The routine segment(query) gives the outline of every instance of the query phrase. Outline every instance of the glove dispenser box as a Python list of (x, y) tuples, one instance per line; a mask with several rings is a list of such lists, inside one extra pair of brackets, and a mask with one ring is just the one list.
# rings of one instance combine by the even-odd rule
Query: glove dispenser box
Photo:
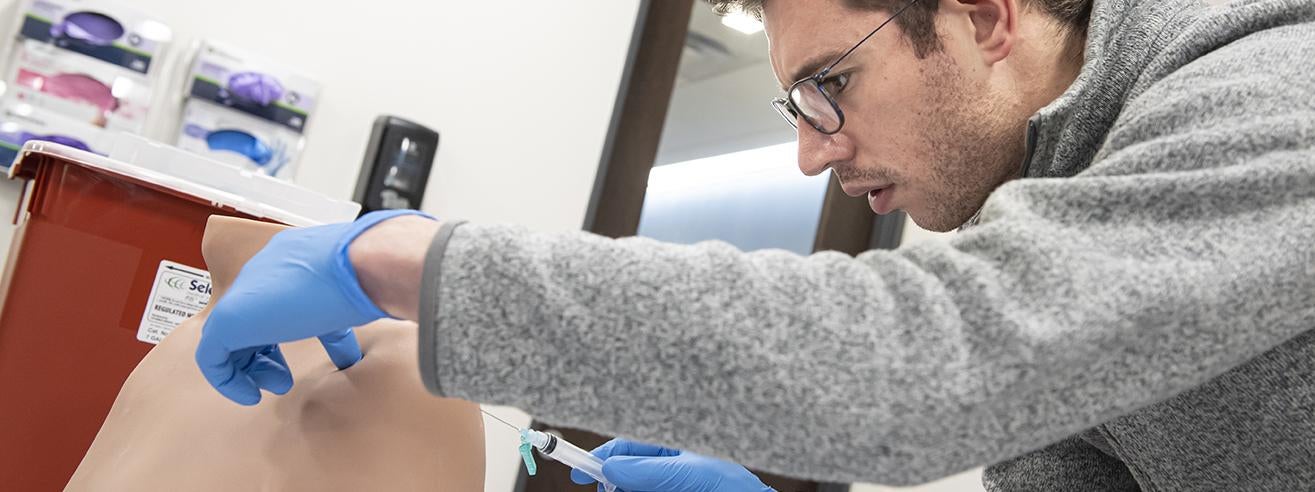
[(124, 381), (144, 355), (178, 323), (209, 302), (209, 282), (199, 245), (209, 216), (220, 214), (300, 226), (354, 219), (360, 206), (350, 202), (333, 200), (280, 180), (258, 175), (123, 133), (113, 145), (109, 158), (49, 142), (31, 141), (22, 147), (10, 171), (10, 178), (26, 180), (25, 198), (16, 217), (19, 224), (0, 286), (0, 390), (9, 402), (0, 408), (0, 472), (5, 490), (62, 490), (95, 436)]

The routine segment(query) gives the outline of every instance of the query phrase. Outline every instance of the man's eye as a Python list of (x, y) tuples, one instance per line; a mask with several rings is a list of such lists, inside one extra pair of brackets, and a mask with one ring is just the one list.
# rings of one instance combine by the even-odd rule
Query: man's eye
[(822, 80), (820, 85), (826, 92), (834, 97), (840, 94), (848, 84), (850, 76), (847, 74), (838, 74)]

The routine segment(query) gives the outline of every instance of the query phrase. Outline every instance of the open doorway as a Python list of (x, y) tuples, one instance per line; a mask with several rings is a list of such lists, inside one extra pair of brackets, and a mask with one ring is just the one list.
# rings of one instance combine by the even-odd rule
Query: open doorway
[(768, 104), (779, 92), (767, 58), (767, 42), (759, 23), (750, 17), (722, 18), (703, 5), (696, 5), (691, 15), (654, 164), (650, 172), (637, 234), (679, 244), (720, 239), (746, 251), (772, 248), (807, 254), (813, 252), (830, 176), (829, 172), (815, 177), (803, 176), (795, 165), (797, 151), (795, 132)]

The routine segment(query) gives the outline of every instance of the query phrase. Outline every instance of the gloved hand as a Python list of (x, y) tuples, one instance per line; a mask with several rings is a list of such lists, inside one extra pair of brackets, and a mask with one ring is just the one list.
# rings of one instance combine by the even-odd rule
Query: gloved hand
[[(627, 492), (775, 492), (744, 467), (737, 464), (693, 453), (620, 439), (614, 439), (591, 451), (595, 455), (604, 460), (603, 475), (617, 487)], [(572, 470), (570, 479), (579, 485), (593, 483), (592, 479), (577, 470)]]
[(261, 400), (261, 388), (276, 394), (285, 394), (293, 383), (287, 364), (277, 344), (317, 337), (338, 369), (350, 367), (363, 356), (352, 328), (389, 316), (370, 300), (361, 287), (347, 254), (348, 247), (357, 236), (380, 222), (400, 216), (421, 213), (413, 211), (383, 211), (365, 215), (354, 222), (284, 230), (275, 235), (264, 248), (243, 266), (233, 284), (214, 307), (206, 321), (196, 353), (196, 361), (207, 381), (227, 398), (243, 405), (254, 405)]

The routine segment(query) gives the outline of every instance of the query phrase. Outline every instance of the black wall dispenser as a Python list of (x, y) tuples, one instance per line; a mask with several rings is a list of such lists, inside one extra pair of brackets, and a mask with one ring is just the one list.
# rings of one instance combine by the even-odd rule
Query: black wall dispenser
[(394, 116), (383, 115), (375, 120), (354, 196), (354, 200), (362, 205), (362, 214), (377, 210), (394, 209), (418, 209), (421, 205), (424, 193), (433, 164), (439, 140), (439, 134), (435, 131), (413, 122)]

